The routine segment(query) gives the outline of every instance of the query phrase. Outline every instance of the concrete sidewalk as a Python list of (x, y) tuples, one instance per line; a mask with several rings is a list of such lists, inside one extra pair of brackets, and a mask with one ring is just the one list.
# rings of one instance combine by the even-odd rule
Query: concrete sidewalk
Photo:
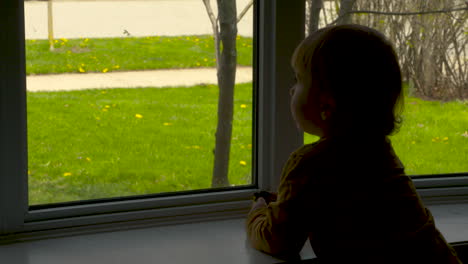
[[(168, 35), (166, 36), (212, 34), (212, 28), (204, 6), (202, 0), (122, 0), (118, 1), (100, 0), (87, 1), (75, 0), (68, 1), (54, 0), (53, 4), (54, 22), (54, 38), (112, 37), (141, 36)], [(123, 72), (68, 74), (27, 76), (27, 91), (59, 91), (104, 88), (166, 87), (171, 86), (192, 86), (198, 84), (217, 84), (216, 68), (197, 68), (199, 69), (158, 70)], [(25, 27), (26, 39), (47, 39), (47, 1), (26, 1), (25, 6)], [(253, 12), (252, 7), (238, 25), (239, 34), (245, 36), (252, 36), (253, 26)], [(238, 67), (236, 83), (252, 82), (252, 69), (248, 67)], [(245, 7), (250, 0), (236, 0), (239, 12)], [(214, 8), (215, 2), (211, 1)]]
[[(59, 91), (80, 90), (102, 88), (127, 88), (150, 87), (169, 87), (173, 86), (180, 87), (186, 87), (201, 84), (217, 84), (217, 76), (215, 68), (201, 68), (197, 69), (179, 69), (138, 71), (124, 72), (94, 73), (83, 73), (44, 75), (35, 75), (27, 76), (27, 91), (33, 92), (44, 91)], [(236, 75), (236, 83), (252, 82), (252, 67), (238, 67)]]

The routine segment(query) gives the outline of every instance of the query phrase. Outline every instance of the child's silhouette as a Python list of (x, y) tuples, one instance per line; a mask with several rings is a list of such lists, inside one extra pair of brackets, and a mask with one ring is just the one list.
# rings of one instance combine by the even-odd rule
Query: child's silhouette
[(360, 25), (342, 25), (321, 29), (304, 40), (297, 48), (292, 59), (297, 81), (291, 90), (291, 110), (298, 127), (307, 133), (319, 136), (318, 142), (301, 147), (291, 155), (283, 170), (277, 200), (268, 204), (260, 196), (254, 204), (247, 220), (247, 230), (249, 239), (255, 248), (276, 256), (296, 256), (308, 237), (319, 260), (330, 263), (460, 263), (454, 251), (436, 228), (431, 214), (422, 203), (409, 177), (405, 175), (403, 165), (395, 154), (387, 136), (398, 130), (403, 100), (401, 74), (396, 54), (390, 42), (378, 31)]

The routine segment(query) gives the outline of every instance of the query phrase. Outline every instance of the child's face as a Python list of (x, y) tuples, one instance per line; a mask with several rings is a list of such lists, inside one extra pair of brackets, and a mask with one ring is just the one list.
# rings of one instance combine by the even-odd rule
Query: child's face
[(319, 91), (316, 87), (313, 87), (311, 78), (309, 74), (303, 74), (299, 71), (295, 69), (296, 75), (296, 84), (290, 89), (291, 99), (290, 105), (292, 114), (298, 128), (307, 133), (321, 137), (325, 136), (326, 128), (326, 123), (321, 119), (320, 112), (321, 98)]

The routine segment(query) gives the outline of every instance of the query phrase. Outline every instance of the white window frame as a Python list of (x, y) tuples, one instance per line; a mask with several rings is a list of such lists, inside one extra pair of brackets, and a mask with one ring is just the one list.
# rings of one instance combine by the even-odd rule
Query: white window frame
[[(244, 217), (250, 208), (252, 194), (260, 189), (274, 191), (278, 187), (280, 172), (285, 161), (293, 150), (302, 145), (303, 135), (296, 128), (289, 112), (289, 88), (293, 82), (293, 74), (290, 64), (290, 57), (295, 47), (304, 36), (304, 1), (270, 0), (256, 0), (254, 11), (258, 18), (255, 29), (258, 44), (256, 52), (257, 58), (254, 63), (255, 97), (254, 170), (256, 181), (253, 187), (223, 190), (155, 197), (144, 196), (129, 200), (100, 202), (94, 204), (74, 205), (29, 211), (28, 199), (26, 107), (26, 91), (24, 23), (24, 0), (2, 0), (0, 11), (0, 25), (8, 25), (0, 31), (0, 43), (6, 43), (6, 47), (0, 50), (0, 242), (19, 241), (25, 240), (126, 228), (172, 224), (239, 217)], [(413, 179), (423, 199), (429, 202), (450, 202), (468, 200), (468, 173), (463, 173), (454, 177), (444, 178), (438, 177)]]

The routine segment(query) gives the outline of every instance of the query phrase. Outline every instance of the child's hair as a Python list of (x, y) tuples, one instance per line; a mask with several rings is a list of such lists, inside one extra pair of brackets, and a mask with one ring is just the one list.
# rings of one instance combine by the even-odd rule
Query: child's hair
[(403, 107), (402, 82), (401, 73), (397, 56), (392, 45), (383, 34), (373, 29), (359, 25), (341, 25), (324, 28), (319, 30), (305, 39), (296, 50), (292, 59), (292, 64), (295, 69), (302, 74), (306, 74), (311, 77), (312, 85), (316, 87), (322, 92), (328, 92), (335, 101), (336, 105), (330, 117), (330, 133), (355, 133), (380, 136), (389, 135), (398, 130), (401, 119), (400, 115)]

